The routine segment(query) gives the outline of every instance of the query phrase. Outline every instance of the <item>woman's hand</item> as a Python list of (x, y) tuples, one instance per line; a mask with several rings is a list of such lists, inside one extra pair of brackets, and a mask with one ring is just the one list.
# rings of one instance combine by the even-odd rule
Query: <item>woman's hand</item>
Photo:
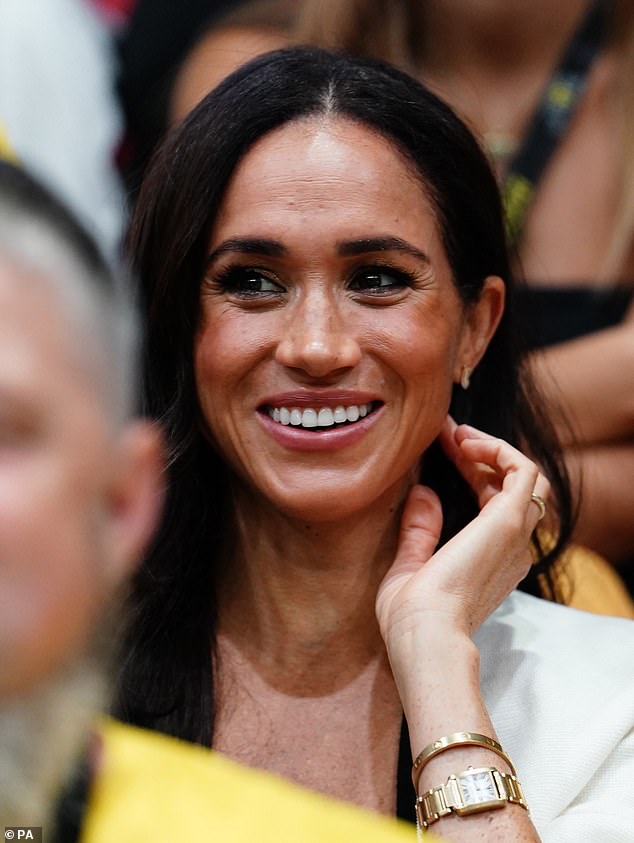
[[(442, 526), (441, 502), (429, 488), (417, 485), (411, 490), (402, 516), (401, 533), (396, 558), (380, 586), (376, 602), (377, 617), (407, 721), (413, 757), (438, 737), (460, 731), (471, 731), (497, 738), (480, 692), (478, 652), (470, 636), (526, 574), (532, 561), (528, 543), (541, 513), (531, 494), (546, 498), (549, 486), (535, 464), (507, 443), (467, 426), (458, 427), (448, 418), (440, 435), (442, 446), (476, 494), (481, 510), (477, 517), (435, 553)], [(443, 819), (443, 829), (453, 839), (510, 840), (539, 841), (527, 811), (514, 805), (508, 810), (470, 817), (468, 825), (455, 816)], [(419, 794), (446, 781), (448, 775), (471, 767), (490, 766), (509, 772), (504, 762), (487, 748), (468, 746), (438, 755), (425, 766), (419, 781)]]
[(442, 526), (442, 513), (438, 498), (430, 488), (417, 485), (411, 490), (403, 512), (400, 539), (396, 558), (379, 588), (376, 604), (378, 622), (391, 658), (401, 638), (407, 639), (430, 624), (470, 636), (527, 574), (532, 561), (529, 545), (531, 534), (540, 519), (540, 508), (531, 499), (532, 492), (546, 499), (550, 485), (534, 463), (509, 444), (466, 425), (458, 427), (449, 417), (439, 436), (445, 451), (476, 494), (481, 510), (477, 517), (434, 554)]

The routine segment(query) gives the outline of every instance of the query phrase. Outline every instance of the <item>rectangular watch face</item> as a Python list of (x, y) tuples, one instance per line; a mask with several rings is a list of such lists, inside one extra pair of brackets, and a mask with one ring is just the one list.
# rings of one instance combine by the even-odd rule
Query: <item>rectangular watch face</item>
[(467, 813), (480, 810), (486, 810), (497, 807), (502, 807), (506, 804), (506, 800), (499, 792), (491, 770), (486, 768), (479, 768), (462, 773), (455, 778), (462, 798), (462, 806), (456, 806), (457, 813)]

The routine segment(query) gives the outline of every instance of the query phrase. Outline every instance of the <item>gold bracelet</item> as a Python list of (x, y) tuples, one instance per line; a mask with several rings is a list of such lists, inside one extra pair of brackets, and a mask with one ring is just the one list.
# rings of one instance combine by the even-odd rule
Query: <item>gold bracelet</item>
[(431, 759), (448, 749), (460, 746), (480, 746), (493, 752), (505, 760), (513, 776), (516, 777), (516, 772), (513, 764), (498, 742), (482, 734), (467, 732), (458, 732), (440, 738), (426, 746), (417, 756), (412, 768), (412, 779), (415, 790), (418, 794), (418, 786), (423, 768)]
[(450, 775), (445, 784), (431, 788), (417, 798), (415, 805), (418, 829), (425, 832), (434, 822), (452, 813), (462, 816), (502, 808), (509, 804), (515, 804), (528, 809), (521, 785), (514, 775), (502, 772), (494, 767), (485, 767), (477, 768), (469, 767), (460, 773)]

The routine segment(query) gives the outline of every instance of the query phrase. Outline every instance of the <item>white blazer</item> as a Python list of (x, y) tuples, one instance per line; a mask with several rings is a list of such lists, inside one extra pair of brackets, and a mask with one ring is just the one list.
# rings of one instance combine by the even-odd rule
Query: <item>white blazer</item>
[(481, 654), (481, 684), (484, 698), (501, 744), (514, 763), (525, 792), (532, 819), (544, 843), (634, 843), (634, 621), (594, 615), (544, 601), (515, 591), (483, 625), (474, 638)]

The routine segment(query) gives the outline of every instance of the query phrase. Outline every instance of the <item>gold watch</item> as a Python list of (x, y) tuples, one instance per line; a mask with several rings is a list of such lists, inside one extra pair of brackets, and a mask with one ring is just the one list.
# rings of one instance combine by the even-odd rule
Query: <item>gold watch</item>
[(461, 773), (450, 775), (445, 784), (432, 788), (417, 798), (416, 803), (417, 822), (420, 828), (426, 829), (439, 819), (453, 812), (461, 816), (505, 807), (507, 803), (517, 804), (527, 809), (521, 784), (513, 774), (500, 772), (496, 767), (484, 767), (474, 768), (470, 766)]

